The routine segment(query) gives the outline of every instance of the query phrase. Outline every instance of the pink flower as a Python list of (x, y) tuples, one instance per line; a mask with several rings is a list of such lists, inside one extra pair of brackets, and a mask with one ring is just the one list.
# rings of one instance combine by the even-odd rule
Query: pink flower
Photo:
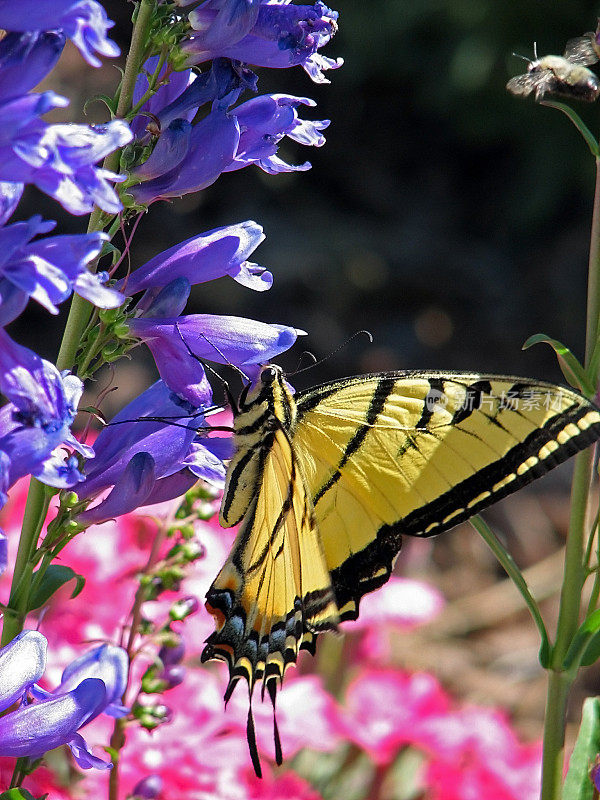
[(382, 588), (366, 595), (361, 601), (359, 619), (342, 624), (341, 629), (347, 634), (362, 634), (357, 653), (358, 660), (381, 665), (391, 661), (392, 645), (392, 637), (396, 631), (408, 630), (431, 621), (442, 611), (445, 601), (439, 591), (425, 582), (392, 576)]
[(367, 669), (350, 684), (346, 693), (345, 729), (347, 737), (368, 753), (377, 765), (389, 764), (396, 756), (400, 748), (413, 743), (424, 723), (431, 718), (437, 719), (448, 713), (450, 706), (449, 700), (434, 677), (425, 673), (409, 674), (394, 670)]

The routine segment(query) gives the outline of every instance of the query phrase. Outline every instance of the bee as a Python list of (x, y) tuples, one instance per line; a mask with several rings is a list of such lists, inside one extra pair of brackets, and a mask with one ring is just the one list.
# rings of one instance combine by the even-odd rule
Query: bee
[(546, 94), (590, 102), (594, 102), (600, 94), (600, 83), (598, 77), (585, 66), (600, 61), (600, 20), (597, 32), (589, 32), (568, 41), (563, 56), (549, 55), (538, 58), (536, 45), (534, 45), (534, 60), (524, 59), (529, 61), (528, 71), (509, 80), (506, 87), (512, 94), (526, 96), (534, 92), (536, 101), (542, 100)]

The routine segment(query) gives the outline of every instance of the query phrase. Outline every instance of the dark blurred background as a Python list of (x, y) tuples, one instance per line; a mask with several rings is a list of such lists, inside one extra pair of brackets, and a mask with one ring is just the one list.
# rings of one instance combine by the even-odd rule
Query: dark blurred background
[[(528, 66), (511, 53), (533, 57), (534, 40), (540, 54), (561, 53), (567, 39), (595, 28), (599, 4), (591, 2), (505, 2), (501, 0), (340, 0), (340, 31), (324, 53), (345, 58), (344, 68), (330, 74), (331, 86), (314, 85), (301, 69), (260, 71), (259, 89), (314, 97), (318, 105), (303, 115), (332, 120), (325, 146), (318, 150), (285, 142), (283, 155), (298, 164), (308, 158), (314, 166), (310, 172), (269, 176), (254, 167), (222, 176), (212, 187), (197, 195), (154, 206), (142, 222), (131, 253), (134, 267), (168, 246), (201, 231), (251, 217), (264, 225), (267, 236), (255, 259), (273, 271), (276, 283), (269, 293), (254, 293), (226, 278), (196, 287), (193, 298), (194, 311), (237, 314), (299, 326), (310, 334), (301, 342), (321, 359), (361, 328), (371, 331), (374, 344), (360, 336), (304, 377), (309, 385), (328, 377), (387, 368), (452, 368), (514, 373), (553, 379), (561, 377), (550, 349), (540, 345), (523, 354), (520, 346), (530, 334), (542, 331), (566, 342), (580, 355), (583, 345), (588, 238), (595, 166), (584, 142), (562, 113), (507, 94), (504, 83)], [(48, 83), (71, 98), (70, 118), (79, 121), (86, 96), (112, 90), (118, 74), (109, 61), (101, 70), (88, 69), (77, 52), (68, 50)], [(60, 325), (44, 311), (33, 309), (10, 329), (18, 340), (52, 359), (57, 350)], [(37, 212), (59, 220), (63, 230), (81, 230), (85, 220), (65, 217), (55, 203), (31, 189), (17, 215)], [(117, 42), (127, 44), (131, 6), (126, 0), (105, 0)], [(593, 131), (600, 129), (598, 107), (579, 103), (576, 107)], [(281, 361), (293, 369), (301, 348)], [(90, 106), (90, 119), (101, 118), (101, 104)]]

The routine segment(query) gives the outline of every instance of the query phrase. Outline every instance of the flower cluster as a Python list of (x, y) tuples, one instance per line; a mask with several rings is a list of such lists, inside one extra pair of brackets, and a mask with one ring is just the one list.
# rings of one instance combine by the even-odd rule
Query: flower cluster
[[(245, 740), (247, 706), (242, 696), (234, 694), (225, 713), (222, 704), (222, 673), (198, 665), (203, 640), (213, 627), (212, 618), (202, 606), (183, 624), (176, 621), (170, 626), (178, 634), (173, 647), (147, 646), (134, 673), (150, 675), (155, 685), (144, 690), (165, 692), (163, 700), (144, 706), (149, 714), (161, 711), (166, 724), (128, 728), (128, 746), (124, 749), (119, 767), (124, 795), (159, 798), (162, 790), (192, 797), (236, 798), (318, 800), (322, 796), (314, 784), (316, 776), (328, 775), (327, 796), (341, 796), (346, 751), (352, 746), (362, 785), (386, 775), (392, 780), (396, 766), (409, 750), (420, 765), (413, 775), (414, 786), (402, 785), (402, 791), (443, 800), (464, 800), (485, 795), (488, 787), (499, 800), (536, 800), (539, 790), (540, 746), (521, 744), (502, 711), (458, 704), (431, 674), (402, 671), (379, 652), (368, 661), (361, 645), (367, 636), (385, 641), (391, 632), (429, 621), (442, 608), (439, 594), (424, 584), (394, 577), (377, 595), (378, 609), (366, 609), (363, 630), (346, 629), (348, 657), (328, 667), (344, 678), (344, 690), (333, 696), (320, 677), (291, 670), (278, 698), (278, 719), (283, 749), (292, 768), (284, 772), (266, 767), (262, 782), (256, 778), (249, 763)], [(65, 662), (71, 658), (81, 638), (111, 638), (121, 626), (122, 605), (113, 603), (115, 587), (125, 607), (135, 592), (135, 571), (145, 560), (144, 544), (156, 523), (135, 513), (105, 524), (103, 547), (90, 549), (81, 536), (69, 546), (69, 565), (88, 576), (81, 611), (75, 615), (67, 595), (54, 598), (46, 617), (53, 631), (55, 647), (48, 670), (57, 681)], [(195, 525), (204, 553), (184, 579), (184, 592), (203, 597), (231, 542), (231, 535), (211, 522)], [(273, 763), (272, 711), (269, 703), (255, 703), (257, 743), (264, 762)], [(172, 590), (142, 605), (143, 617), (156, 628), (178, 594)], [(83, 785), (86, 796), (104, 797), (107, 773), (87, 771)], [(11, 544), (17, 535), (12, 521), (18, 519), (23, 490), (17, 493), (3, 521)], [(86, 737), (97, 742), (107, 737), (110, 720), (101, 714), (87, 727)], [(40, 791), (50, 786), (51, 776), (44, 776)], [(168, 503), (160, 509), (161, 516), (168, 514)], [(339, 763), (338, 771), (326, 766)]]
[[(183, 580), (204, 551), (185, 523), (168, 549), (155, 552), (135, 586), (130, 571), (140, 571), (139, 550), (116, 550), (112, 565), (122, 565), (87, 608), (53, 614), (54, 601), (75, 578), (74, 598), (87, 580), (88, 601), (98, 585), (98, 554), (107, 547), (109, 522), (139, 508), (181, 498), (202, 478), (203, 485), (222, 486), (232, 443), (221, 425), (213, 425), (214, 399), (203, 361), (212, 361), (235, 368), (246, 382), (253, 379), (263, 365), (291, 346), (302, 331), (288, 325), (221, 315), (184, 313), (191, 286), (226, 276), (256, 292), (270, 289), (272, 272), (250, 260), (265, 234), (254, 220), (227, 225), (189, 237), (123, 277), (115, 274), (130, 249), (133, 233), (120, 253), (111, 239), (154, 201), (201, 190), (226, 173), (254, 165), (270, 174), (309, 169), (310, 163), (289, 164), (278, 153), (284, 137), (306, 146), (322, 147), (327, 120), (305, 120), (301, 110), (315, 107), (312, 99), (280, 93), (258, 95), (256, 67), (302, 67), (315, 82), (327, 82), (322, 71), (342, 65), (318, 52), (335, 34), (337, 14), (320, 2), (304, 5), (246, 0), (210, 0), (187, 9), (187, 2), (147, 3), (146, 49), (133, 54), (135, 64), (145, 61), (137, 76), (127, 69), (113, 104), (105, 97), (112, 118), (103, 125), (46, 122), (46, 112), (68, 105), (67, 99), (50, 91), (33, 90), (56, 66), (68, 38), (93, 68), (120, 51), (107, 34), (112, 24), (98, 0), (27, 1), (0, 5), (0, 221), (0, 391), (7, 402), (0, 408), (0, 509), (15, 500), (22, 477), (35, 478), (18, 556), (0, 532), (0, 570), (13, 579), (4, 604), (3, 647), (0, 651), (0, 758), (18, 758), (15, 775), (21, 780), (48, 750), (67, 743), (81, 768), (113, 766), (93, 755), (78, 731), (87, 723), (107, 742), (106, 715), (138, 724), (138, 736), (172, 717), (154, 696), (177, 690), (185, 675), (180, 627), (198, 606), (199, 588), (182, 598), (178, 593)], [(87, 431), (76, 437), (72, 431), (86, 380), (104, 364), (117, 361), (142, 342), (150, 349), (161, 378), (122, 409), (91, 442)], [(23, 313), (30, 299), (54, 316), (72, 295), (84, 310), (66, 335), (57, 365), (15, 342), (4, 328)], [(88, 233), (56, 235), (54, 221), (35, 216), (22, 221), (13, 218), (27, 183), (50, 196), (73, 216), (93, 213)], [(145, 620), (156, 652), (150, 661), (137, 660), (142, 643), (141, 600), (162, 608), (163, 621)], [(62, 551), (77, 555), (78, 533), (105, 522), (101, 540), (87, 538), (79, 570), (54, 561)], [(24, 629), (28, 613), (39, 612), (39, 622), (64, 661), (50, 691), (37, 683), (59, 664), (42, 633)], [(129, 631), (106, 602), (121, 579), (128, 587), (121, 596), (132, 608)], [(160, 793), (152, 775), (140, 783), (139, 776), (126, 787), (141, 797)], [(82, 656), (77, 647), (85, 639), (105, 642)], [(139, 688), (129, 707), (122, 705), (128, 681)], [(209, 720), (205, 695), (199, 693), (196, 707)], [(102, 419), (100, 394), (93, 408)], [(220, 735), (206, 728), (207, 743)]]

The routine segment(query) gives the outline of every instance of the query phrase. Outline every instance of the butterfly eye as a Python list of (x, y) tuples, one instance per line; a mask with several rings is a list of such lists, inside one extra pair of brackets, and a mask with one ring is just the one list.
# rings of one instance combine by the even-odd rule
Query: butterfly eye
[(277, 372), (276, 368), (272, 366), (267, 366), (261, 373), (260, 377), (262, 384), (268, 385), (272, 383), (276, 380)]

